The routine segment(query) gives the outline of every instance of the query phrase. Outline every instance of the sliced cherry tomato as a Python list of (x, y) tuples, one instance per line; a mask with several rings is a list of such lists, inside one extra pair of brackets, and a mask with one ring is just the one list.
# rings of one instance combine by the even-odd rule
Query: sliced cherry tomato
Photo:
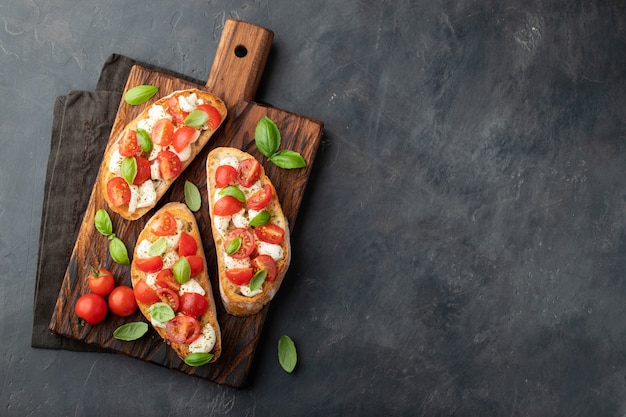
[(208, 118), (207, 124), (211, 129), (215, 130), (219, 125), (221, 121), (221, 116), (218, 110), (213, 106), (207, 103), (196, 106), (198, 107), (196, 108), (203, 111), (208, 115), (209, 119)]
[(138, 269), (144, 272), (149, 273), (153, 273), (157, 272), (161, 270), (163, 266), (163, 259), (159, 255), (146, 258), (137, 258), (133, 260)]
[(201, 329), (199, 321), (194, 317), (183, 315), (178, 315), (166, 323), (166, 331), (167, 337), (171, 342), (179, 344), (189, 344), (196, 340), (200, 335)]
[(180, 284), (174, 278), (172, 269), (164, 269), (158, 273), (156, 279), (156, 283), (157, 287), (162, 288), (168, 288), (176, 292), (178, 292), (180, 288)]
[(159, 287), (156, 291), (157, 296), (159, 297), (161, 301), (169, 305), (176, 313), (179, 308), (179, 298), (178, 293), (173, 290), (169, 288), (165, 288)]
[(141, 148), (138, 142), (136, 132), (135, 130), (129, 130), (121, 139), (119, 145), (118, 150), (121, 155), (127, 157), (133, 156), (141, 153)]
[(215, 179), (217, 188), (223, 188), (229, 185), (237, 179), (237, 170), (233, 166), (227, 165), (220, 165), (216, 170), (215, 175)]
[(153, 288), (148, 285), (144, 280), (140, 280), (134, 285), (133, 290), (134, 294), (137, 301), (147, 305), (151, 305), (155, 303), (160, 301), (160, 299)]
[(261, 165), (256, 159), (252, 158), (248, 158), (240, 162), (237, 172), (237, 180), (242, 186), (247, 188), (254, 184), (258, 180), (260, 176), (261, 170)]
[(174, 122), (178, 125), (183, 124), (184, 119), (187, 117), (188, 113), (181, 110), (178, 99), (178, 96), (173, 96), (168, 99), (167, 105), (167, 109), (168, 113), (172, 116)]
[(182, 164), (179, 157), (174, 153), (170, 151), (166, 150), (162, 150), (157, 154), (157, 158), (159, 165), (159, 169), (162, 179), (168, 180), (176, 178), (180, 173), (182, 169)]
[(247, 285), (250, 281), (253, 275), (253, 268), (249, 267), (250, 268), (235, 268), (226, 270), (226, 276), (233, 284), (238, 285)]
[(195, 255), (197, 251), (197, 242), (192, 236), (185, 232), (182, 232), (179, 239), (178, 246), (178, 252), (179, 256), (184, 256)]
[(158, 236), (167, 236), (175, 234), (177, 230), (177, 223), (175, 218), (170, 212), (166, 210), (156, 220), (151, 229), (154, 234)]
[(256, 210), (260, 210), (266, 207), (270, 201), (272, 197), (272, 187), (268, 184), (266, 184), (263, 189), (258, 191), (253, 194), (247, 199), (246, 204), (250, 209)]
[(172, 142), (174, 131), (174, 125), (170, 119), (164, 118), (158, 120), (153, 126), (151, 134), (151, 138), (153, 143), (164, 147), (170, 145)]
[(107, 186), (107, 192), (112, 205), (115, 207), (118, 207), (129, 203), (131, 199), (131, 190), (129, 185), (126, 180), (121, 177), (114, 177), (108, 181)]
[(107, 304), (104, 298), (100, 295), (92, 293), (88, 293), (79, 297), (75, 305), (75, 312), (77, 316), (89, 324), (95, 325), (103, 321), (106, 316), (108, 310), (107, 308)]
[(108, 270), (103, 268), (97, 267), (99, 268), (91, 268), (91, 272), (88, 278), (88, 285), (91, 291), (92, 292), (101, 296), (108, 295), (112, 291), (115, 286), (115, 278), (112, 273)]
[(257, 227), (254, 230), (256, 236), (261, 240), (268, 243), (275, 244), (280, 244), (284, 237), (285, 232), (284, 229), (277, 225), (272, 223), (269, 223), (263, 226)]
[(139, 156), (134, 156), (137, 164), (137, 170), (136, 175), (133, 181), (133, 185), (141, 185), (147, 180), (151, 178), (151, 174), (150, 161), (146, 158)]
[(180, 153), (186, 148), (188, 144), (196, 140), (200, 133), (200, 131), (195, 129), (192, 127), (184, 125), (178, 128), (173, 134), (172, 145), (176, 151), (176, 152)]
[(220, 216), (225, 216), (232, 215), (240, 211), (243, 207), (243, 203), (236, 199), (235, 197), (227, 195), (219, 199), (215, 204), (213, 208), (213, 214)]
[(255, 240), (254, 236), (248, 229), (242, 228), (236, 228), (231, 231), (227, 236), (224, 245), (225, 250), (230, 243), (230, 242), (236, 239), (241, 239), (241, 243), (239, 249), (235, 252), (229, 255), (236, 259), (243, 259), (250, 256), (256, 248)]
[(276, 279), (277, 269), (276, 261), (270, 256), (265, 254), (261, 254), (252, 260), (252, 265), (255, 273), (260, 270), (267, 270), (267, 275), (265, 281), (272, 282)]
[(186, 256), (187, 261), (189, 262), (190, 268), (190, 276), (193, 277), (201, 273), (204, 269), (204, 260), (202, 256), (190, 255), (192, 256)]
[(180, 296), (180, 312), (186, 315), (196, 317), (200, 316), (205, 313), (208, 307), (208, 303), (206, 299), (201, 294), (191, 292), (187, 292)]
[(113, 314), (122, 317), (127, 317), (134, 313), (138, 308), (133, 289), (125, 285), (122, 285), (115, 287), (108, 297), (108, 302), (109, 308)]

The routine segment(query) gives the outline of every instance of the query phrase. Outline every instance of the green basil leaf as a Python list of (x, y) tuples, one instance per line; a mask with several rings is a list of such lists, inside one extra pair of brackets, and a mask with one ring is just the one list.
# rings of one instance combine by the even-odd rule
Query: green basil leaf
[(254, 227), (259, 227), (264, 225), (268, 223), (270, 219), (270, 215), (268, 211), (264, 210), (259, 213), (250, 221), (250, 225)]
[(113, 335), (116, 339), (126, 341), (132, 341), (138, 339), (148, 332), (148, 324), (144, 322), (130, 322), (120, 326), (114, 330)]
[(237, 252), (241, 246), (242, 242), (242, 238), (241, 237), (237, 237), (237, 238), (231, 240), (226, 246), (226, 254), (231, 255)]
[(210, 362), (214, 355), (210, 353), (195, 352), (191, 353), (185, 357), (184, 361), (187, 365), (195, 367), (203, 365)]
[(147, 153), (151, 152), (153, 148), (153, 144), (149, 133), (145, 130), (141, 128), (137, 128), (136, 131), (137, 140), (139, 145), (142, 150), (142, 152), (146, 152)]
[(263, 269), (256, 272), (250, 281), (249, 286), (250, 290), (253, 291), (260, 289), (267, 276), (267, 269)]
[(110, 218), (107, 212), (103, 209), (99, 209), (96, 213), (94, 219), (95, 226), (98, 231), (105, 236), (108, 236), (112, 234), (112, 223)]
[(158, 302), (153, 304), (148, 308), (148, 312), (152, 318), (156, 321), (161, 323), (165, 323), (175, 317), (175, 312), (169, 304), (162, 302)]
[(148, 250), (148, 254), (151, 256), (159, 256), (166, 252), (168, 248), (168, 244), (166, 239), (162, 237), (161, 237), (151, 244)]
[(201, 206), (201, 196), (199, 190), (196, 185), (186, 179), (184, 187), (185, 202), (188, 207), (191, 211), (195, 212), (199, 210)]
[(189, 281), (191, 272), (190, 265), (187, 259), (183, 255), (174, 263), (172, 270), (174, 277), (179, 284), (183, 284), (188, 281)]
[(264, 116), (258, 123), (255, 129), (255, 143), (260, 152), (265, 156), (269, 158), (278, 151), (281, 141), (280, 131), (275, 123), (268, 116)]
[(130, 185), (132, 185), (134, 180), (137, 173), (137, 163), (135, 157), (127, 157), (122, 160), (121, 167), (121, 175), (126, 181)]
[(278, 354), (279, 362), (282, 368), (287, 372), (291, 373), (294, 369), (296, 365), (297, 361), (297, 353), (294, 342), (290, 337), (286, 335), (282, 335), (279, 339), (278, 344)]
[(184, 119), (183, 123), (188, 126), (195, 128), (202, 128), (206, 124), (209, 119), (208, 114), (201, 110), (195, 109)]
[(235, 198), (241, 202), (245, 202), (246, 200), (245, 196), (242, 190), (241, 190), (236, 186), (231, 186), (233, 185), (225, 187), (218, 192), (218, 194), (226, 196), (226, 195), (231, 196)]
[(128, 104), (133, 105), (138, 105), (143, 103), (147, 101), (151, 98), (156, 94), (158, 90), (158, 86), (146, 85), (139, 85), (127, 91), (124, 97), (124, 99)]
[(280, 168), (290, 169), (297, 168), (301, 168), (306, 166), (306, 162), (302, 156), (298, 153), (294, 151), (290, 150), (281, 150), (269, 157), (270, 161)]
[(127, 250), (123, 242), (119, 238), (115, 237), (110, 240), (109, 246), (109, 250), (112, 258), (116, 263), (126, 265), (130, 263)]

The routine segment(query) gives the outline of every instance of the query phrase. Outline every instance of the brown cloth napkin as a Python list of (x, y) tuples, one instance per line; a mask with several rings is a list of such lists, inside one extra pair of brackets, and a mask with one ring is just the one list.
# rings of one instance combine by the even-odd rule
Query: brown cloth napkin
[(204, 82), (161, 68), (137, 61), (121, 55), (113, 54), (104, 63), (95, 91), (72, 91), (66, 96), (58, 96), (54, 104), (53, 121), (51, 135), (51, 145), (46, 175), (40, 232), (40, 241), (34, 299), (34, 311), (31, 347), (85, 351), (99, 351), (103, 349), (53, 334), (48, 327), (71, 254), (97, 174), (130, 70), (136, 64), (192, 82), (202, 86)]

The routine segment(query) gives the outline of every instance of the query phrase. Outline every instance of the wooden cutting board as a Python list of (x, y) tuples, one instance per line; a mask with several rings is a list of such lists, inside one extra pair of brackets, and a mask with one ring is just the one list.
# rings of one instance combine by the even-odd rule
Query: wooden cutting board
[[(275, 186), (292, 231), (299, 210), (322, 134), (323, 124), (318, 121), (290, 112), (253, 102), (273, 40), (273, 31), (242, 21), (228, 20), (224, 28), (207, 84), (206, 89), (224, 100), (228, 108), (228, 117), (203, 150), (182, 174), (159, 202), (157, 207), (136, 221), (125, 220), (110, 210), (102, 196), (103, 191), (96, 180), (63, 281), (50, 326), (54, 333), (95, 345), (112, 352), (116, 352), (178, 370), (185, 373), (234, 387), (244, 387), (261, 333), (269, 305), (256, 315), (245, 317), (235, 317), (226, 313), (219, 297), (216, 259), (207, 204), (205, 163), (208, 152), (215, 147), (224, 146), (236, 147), (252, 154), (261, 162)], [(120, 318), (109, 314), (103, 323), (93, 326), (87, 325), (81, 326), (74, 313), (73, 307), (79, 296), (89, 292), (86, 280), (91, 266), (101, 263), (112, 271), (117, 278), (117, 284), (131, 285), (130, 266), (114, 264), (109, 254), (107, 238), (98, 233), (94, 226), (94, 215), (99, 208), (107, 209), (112, 220), (114, 232), (126, 245), (131, 256), (138, 236), (146, 222), (158, 208), (170, 201), (184, 201), (184, 183), (186, 178), (198, 186), (202, 197), (202, 207), (195, 215), (201, 232), (219, 318), (223, 341), (223, 350), (218, 362), (195, 368), (187, 366), (152, 329), (139, 340), (131, 342), (120, 341), (112, 337), (113, 330), (128, 321), (146, 321), (138, 310), (132, 317)], [(174, 91), (198, 86), (168, 75), (136, 66), (130, 72), (125, 91), (135, 86), (145, 84), (159, 86), (159, 92), (151, 101), (139, 106), (131, 106), (121, 100), (117, 116), (107, 146), (111, 145), (124, 126), (155, 100)], [(289, 149), (299, 152), (307, 162), (306, 168), (289, 170), (276, 167), (259, 153), (254, 142), (254, 131), (258, 122), (264, 115), (275, 121), (280, 130), (282, 139), (281, 149)], [(285, 281), (297, 278), (288, 272)], [(279, 291), (275, 297), (287, 296)], [(300, 238), (292, 235), (292, 240)]]

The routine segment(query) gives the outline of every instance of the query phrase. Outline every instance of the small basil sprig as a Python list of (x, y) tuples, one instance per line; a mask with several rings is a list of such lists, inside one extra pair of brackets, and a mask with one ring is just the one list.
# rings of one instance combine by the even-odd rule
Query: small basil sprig
[(188, 126), (195, 128), (202, 128), (207, 122), (209, 118), (208, 114), (201, 110), (195, 109), (184, 119), (183, 123)]
[(143, 322), (130, 322), (120, 326), (114, 330), (113, 335), (116, 339), (126, 341), (131, 341), (136, 340), (143, 336), (148, 331), (148, 327), (147, 323)]
[(190, 265), (187, 259), (182, 255), (175, 263), (172, 268), (172, 270), (174, 277), (179, 284), (183, 284), (190, 280), (191, 270)]
[(140, 147), (142, 151), (148, 153), (152, 151), (153, 147), (153, 143), (151, 139), (150, 134), (145, 130), (141, 128), (137, 128), (136, 131), (137, 140)]
[(166, 252), (168, 248), (168, 243), (166, 239), (162, 237), (161, 237), (151, 244), (148, 250), (148, 255), (153, 256), (159, 256)]
[(121, 167), (121, 175), (126, 181), (130, 185), (132, 185), (135, 179), (137, 172), (137, 160), (133, 157), (126, 157), (122, 160)]
[(124, 97), (124, 99), (128, 104), (133, 105), (138, 105), (143, 103), (147, 101), (151, 98), (156, 94), (158, 90), (158, 86), (146, 85), (140, 85), (135, 87), (134, 87), (127, 91)]
[(264, 225), (268, 223), (270, 219), (270, 215), (268, 211), (267, 210), (263, 210), (255, 216), (250, 221), (250, 225), (254, 227), (259, 227)]
[(294, 342), (290, 337), (286, 335), (282, 335), (279, 339), (278, 344), (278, 354), (279, 362), (282, 368), (287, 372), (291, 373), (294, 369), (296, 365), (297, 361), (297, 353)]
[(184, 186), (185, 203), (191, 211), (195, 212), (199, 210), (201, 206), (201, 196), (199, 190), (196, 185), (186, 179)]
[(109, 239), (109, 251), (113, 260), (117, 263), (122, 264), (129, 264), (130, 262), (128, 255), (127, 249), (124, 244), (113, 232), (111, 219), (105, 209), (98, 209), (94, 217), (95, 226), (98, 231)]
[(256, 272), (250, 281), (249, 286), (250, 290), (253, 291), (260, 289), (267, 276), (267, 269), (263, 269)]
[(238, 237), (233, 239), (226, 245), (226, 254), (231, 255), (237, 252), (240, 248), (242, 243), (242, 237)]
[(301, 168), (306, 166), (306, 162), (300, 154), (291, 150), (279, 150), (281, 142), (280, 132), (276, 124), (268, 116), (263, 116), (255, 128), (255, 143), (260, 152), (278, 167), (288, 169)]
[(169, 304), (162, 302), (157, 302), (148, 307), (148, 312), (152, 318), (156, 321), (161, 323), (165, 323), (175, 317), (175, 312)]
[(218, 192), (219, 195), (230, 196), (235, 197), (238, 201), (242, 202), (246, 201), (245, 195), (242, 190), (235, 186), (230, 185), (225, 187)]
[(191, 353), (185, 357), (184, 361), (187, 365), (195, 367), (203, 365), (210, 362), (214, 355), (210, 353), (195, 352)]

